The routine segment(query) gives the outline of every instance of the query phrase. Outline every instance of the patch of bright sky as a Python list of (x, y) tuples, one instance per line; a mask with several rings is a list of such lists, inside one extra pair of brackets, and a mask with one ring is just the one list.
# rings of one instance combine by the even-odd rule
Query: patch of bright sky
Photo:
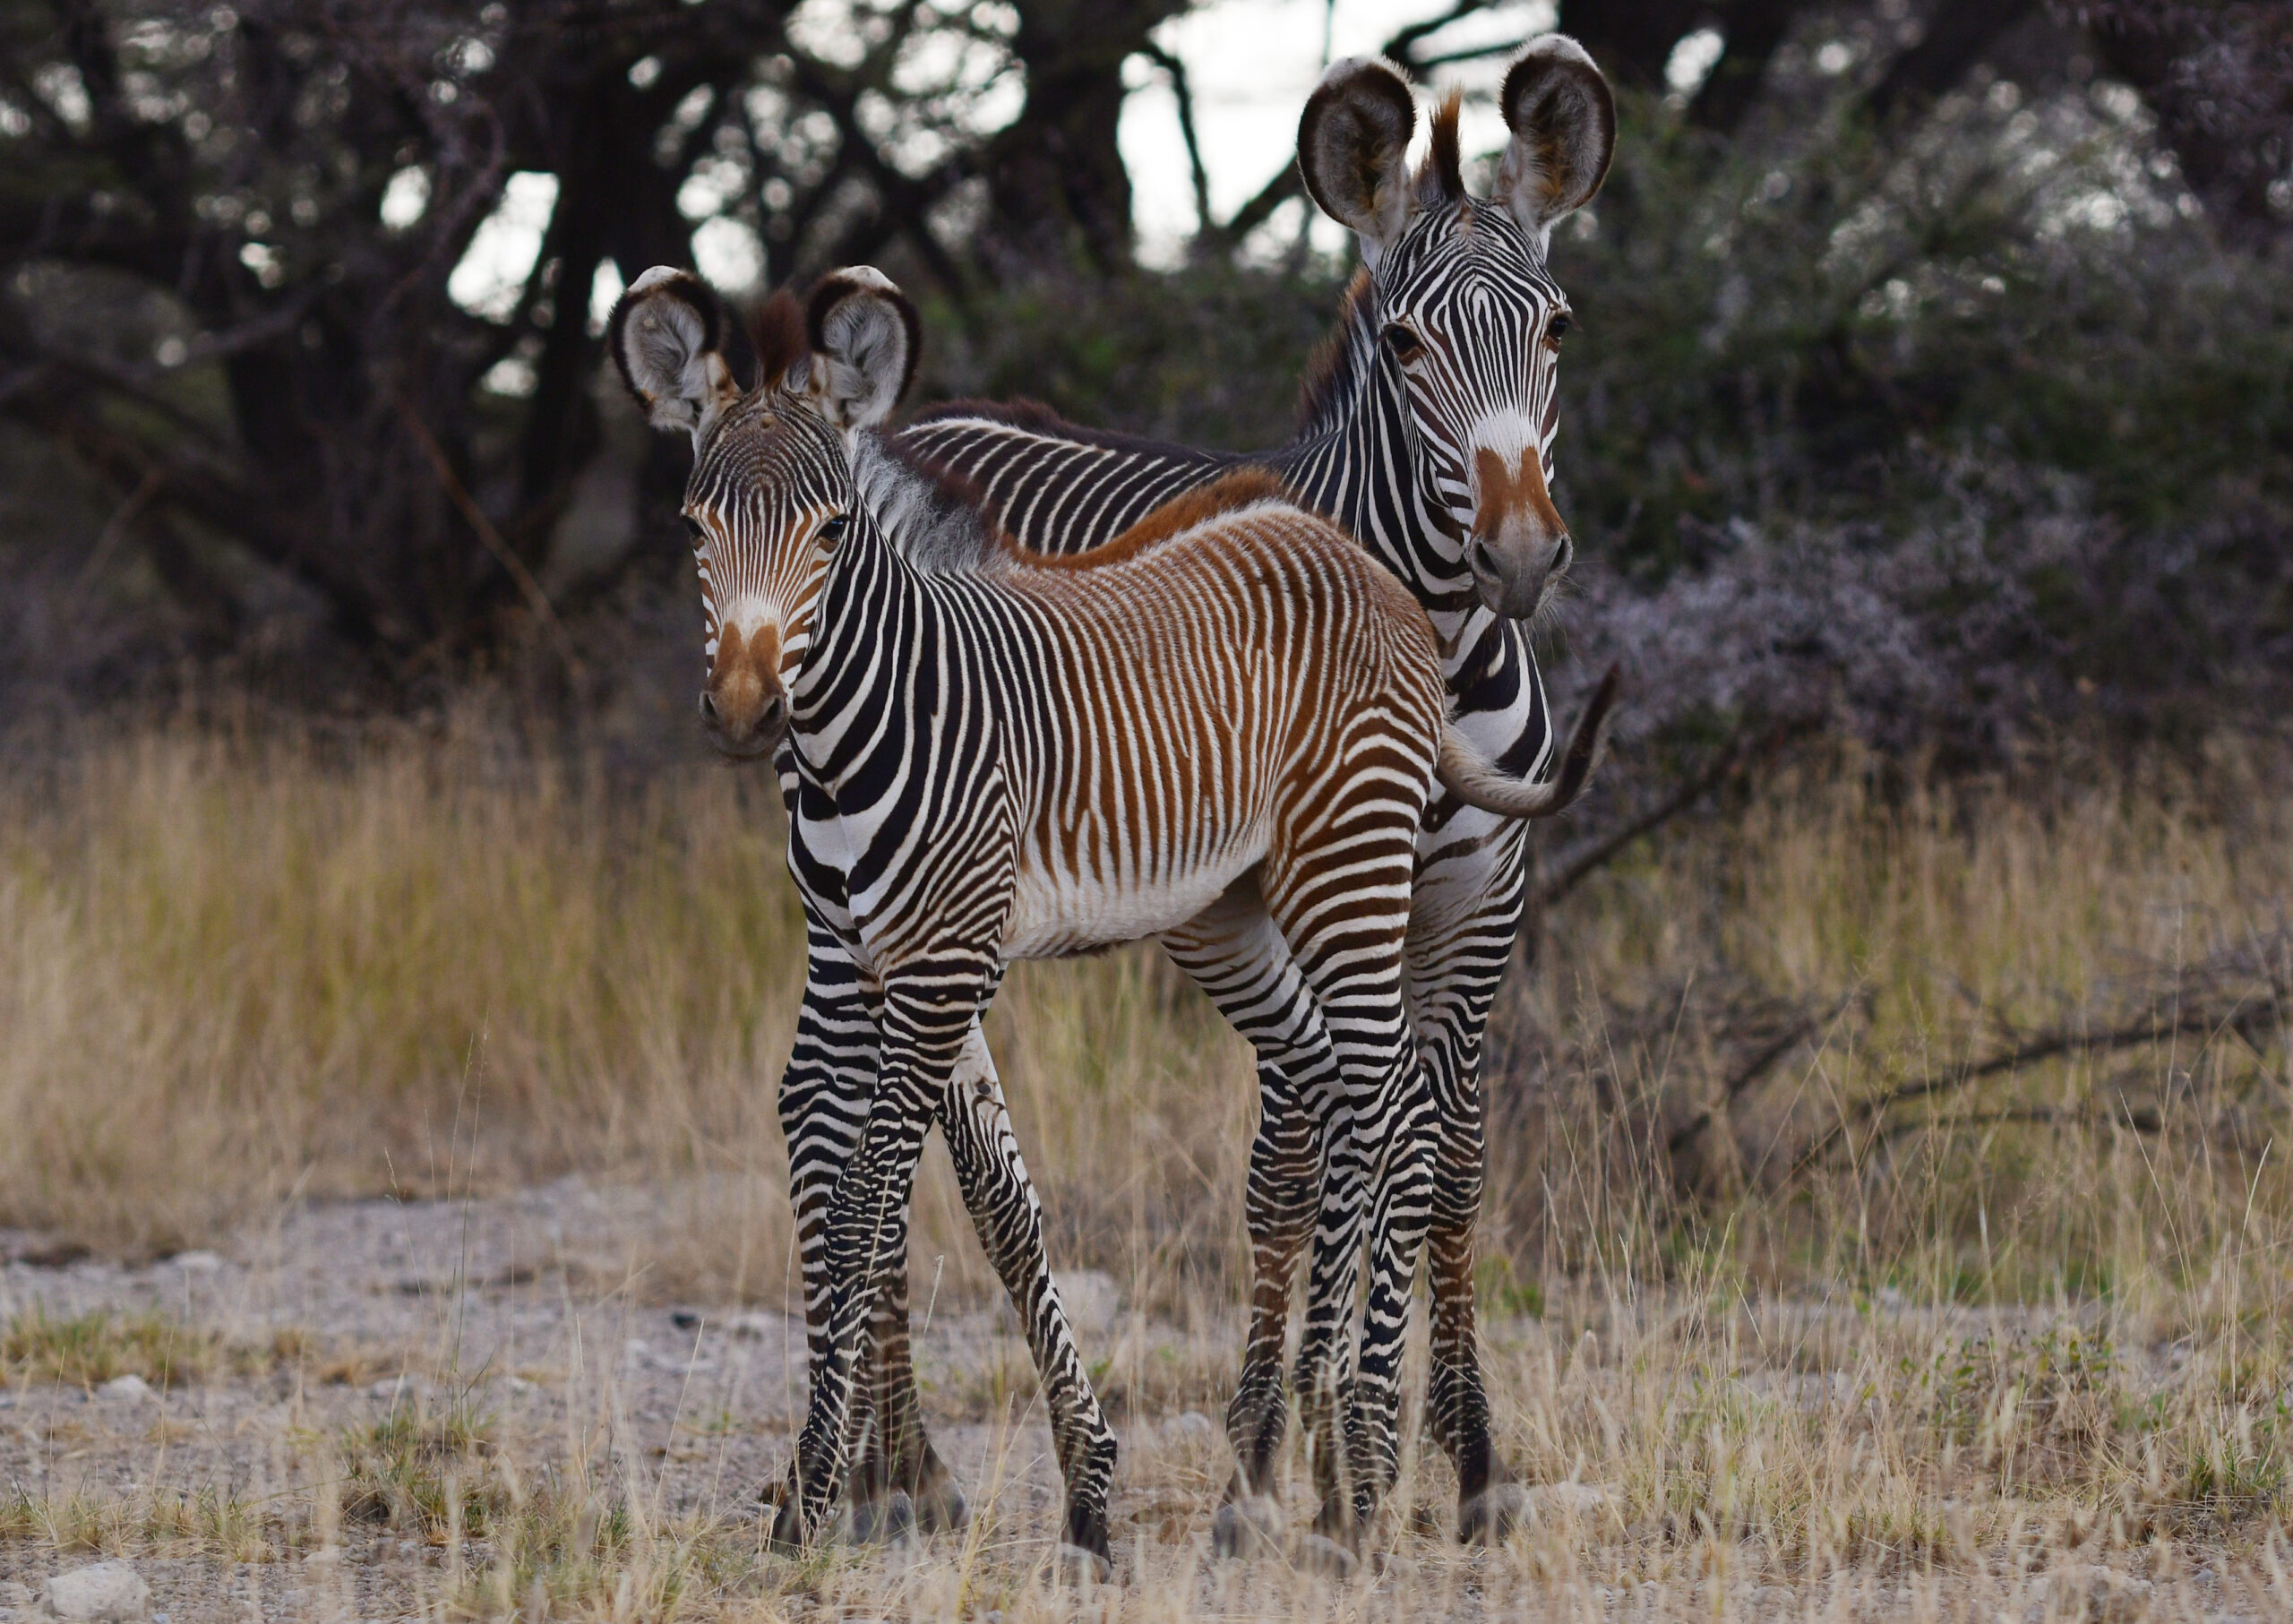
[[(1213, 0), (1164, 24), (1156, 41), (1187, 66), (1213, 214), (1224, 219), (1258, 193), (1293, 156), (1297, 119), (1327, 61), (1376, 51), (1400, 29), (1449, 10), (1447, 0)], [(1189, 161), (1168, 76), (1141, 59), (1133, 59), (1118, 140), (1132, 185), (1141, 255), (1152, 264), (1175, 259), (1198, 226)], [(1549, 0), (1510, 0), (1458, 21), (1427, 41), (1421, 54), (1430, 56), (1487, 45), (1509, 47), (1553, 27), (1558, 7)], [(1501, 79), (1506, 56), (1437, 67), (1429, 76), (1429, 89), (1492, 92)], [(1502, 144), (1504, 127), (1490, 96), (1468, 103), (1460, 130), (1468, 155), (1486, 154)], [(1327, 251), (1342, 246), (1344, 233), (1318, 215), (1314, 240)]]
[[(1255, 195), (1293, 157), (1297, 119), (1327, 61), (1375, 51), (1401, 29), (1448, 10), (1448, 0), (1213, 0), (1164, 24), (1156, 41), (1187, 66), (1213, 214), (1223, 220)], [(1189, 164), (1169, 79), (1143, 58), (1132, 59), (1117, 140), (1132, 184), (1141, 258), (1152, 265), (1174, 262), (1198, 226)], [(557, 190), (554, 176), (522, 172), (511, 177), (501, 205), (481, 227), (449, 284), (450, 294), (462, 307), (499, 320), (508, 316), (536, 260)], [(1492, 99), (1507, 59), (1504, 52), (1474, 61), (1438, 66), (1428, 76), (1423, 102), (1455, 86), (1468, 92), (1460, 133), (1469, 159), (1495, 152), (1506, 135)], [(1555, 25), (1556, 0), (1501, 0), (1422, 42), (1427, 57), (1487, 46), (1508, 47)], [(730, 288), (753, 288), (767, 270), (761, 246), (746, 227), (720, 214), (696, 228), (694, 253), (703, 273)], [(1317, 214), (1312, 240), (1326, 253), (1343, 249), (1343, 230)], [(1005, 118), (1017, 112), (1016, 85), (993, 102)], [(1485, 188), (1489, 174), (1468, 169), (1468, 180)]]

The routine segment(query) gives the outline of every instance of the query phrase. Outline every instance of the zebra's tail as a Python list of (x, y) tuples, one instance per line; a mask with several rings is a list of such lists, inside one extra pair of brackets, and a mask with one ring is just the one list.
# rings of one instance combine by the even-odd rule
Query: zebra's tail
[(1467, 804), (1502, 816), (1528, 819), (1550, 818), (1566, 810), (1583, 794), (1605, 750), (1607, 723), (1619, 686), (1619, 669), (1610, 666), (1576, 726), (1556, 778), (1541, 784), (1515, 779), (1501, 772), (1449, 723), (1445, 720), (1435, 772), (1439, 783)]

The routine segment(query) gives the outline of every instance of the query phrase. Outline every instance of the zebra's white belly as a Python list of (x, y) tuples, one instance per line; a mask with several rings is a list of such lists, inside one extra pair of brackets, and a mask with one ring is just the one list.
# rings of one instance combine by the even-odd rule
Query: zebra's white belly
[(1001, 955), (1006, 960), (1059, 958), (1152, 937), (1198, 915), (1265, 855), (1263, 839), (1206, 859), (1148, 885), (1132, 877), (1107, 877), (1052, 872), (1039, 864), (1022, 863)]

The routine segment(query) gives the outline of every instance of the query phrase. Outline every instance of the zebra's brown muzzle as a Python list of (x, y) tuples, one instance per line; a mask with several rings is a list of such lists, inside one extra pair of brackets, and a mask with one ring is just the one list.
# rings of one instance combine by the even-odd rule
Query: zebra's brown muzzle
[(744, 639), (735, 628), (722, 629), (717, 654), (698, 703), (704, 727), (712, 745), (726, 757), (744, 760), (770, 756), (786, 733), (789, 713), (786, 693), (778, 671), (779, 639), (777, 628), (767, 625)]
[(1539, 452), (1533, 448), (1520, 454), (1515, 467), (1495, 451), (1485, 447), (1475, 451), (1476, 512), (1463, 550), (1481, 600), (1495, 614), (1518, 620), (1535, 614), (1572, 558), (1573, 547), (1567, 526), (1550, 498)]

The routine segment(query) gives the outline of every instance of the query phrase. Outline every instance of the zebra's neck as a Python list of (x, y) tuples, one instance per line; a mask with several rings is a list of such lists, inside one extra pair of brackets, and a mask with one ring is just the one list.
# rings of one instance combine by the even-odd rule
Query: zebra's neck
[(1339, 347), (1314, 389), (1317, 407), (1297, 437), (1258, 459), (1275, 468), (1302, 500), (1345, 528), (1412, 590), (1432, 615), (1445, 649), (1454, 650), (1468, 636), (1479, 606), (1455, 525), (1436, 494), (1410, 419), (1404, 382), (1377, 342), (1379, 307), (1373, 283), (1346, 302), (1343, 327), (1331, 341)]

